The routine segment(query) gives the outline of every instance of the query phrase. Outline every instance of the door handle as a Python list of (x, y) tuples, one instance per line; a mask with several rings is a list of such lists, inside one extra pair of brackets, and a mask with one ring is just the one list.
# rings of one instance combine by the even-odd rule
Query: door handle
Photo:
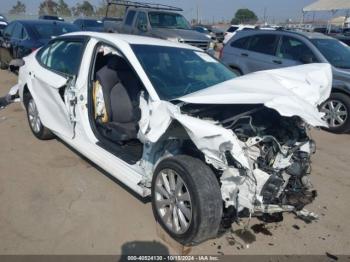
[(249, 55), (246, 53), (241, 53), (241, 57), (242, 56), (248, 57)]
[(273, 63), (278, 64), (282, 64), (282, 61), (280, 60), (273, 60)]

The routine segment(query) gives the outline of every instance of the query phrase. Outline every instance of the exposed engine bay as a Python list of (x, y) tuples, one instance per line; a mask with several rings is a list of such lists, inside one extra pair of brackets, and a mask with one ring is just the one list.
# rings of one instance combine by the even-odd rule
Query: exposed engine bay
[(308, 126), (298, 117), (283, 117), (274, 110), (267, 108), (263, 105), (210, 105), (186, 104), (181, 107), (182, 112), (201, 119), (214, 121), (219, 125), (232, 131), (236, 135), (250, 162), (251, 170), (246, 169), (230, 155), (231, 145), (223, 145), (221, 149), (226, 159), (228, 168), (219, 173), (223, 199), (225, 203), (228, 224), (242, 215), (247, 214), (261, 216), (268, 214), (279, 214), (284, 211), (295, 211), (302, 210), (304, 206), (312, 202), (317, 194), (313, 189), (309, 177), (311, 170), (311, 156), (316, 150), (315, 142), (308, 136)]

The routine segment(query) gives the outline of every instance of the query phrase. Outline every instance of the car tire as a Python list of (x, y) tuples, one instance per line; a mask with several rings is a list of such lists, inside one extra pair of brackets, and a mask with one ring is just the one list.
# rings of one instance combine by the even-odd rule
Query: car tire
[(41, 120), (40, 120), (38, 111), (34, 100), (31, 95), (28, 92), (25, 96), (24, 102), (26, 110), (28, 123), (31, 130), (35, 137), (41, 140), (49, 140), (54, 138), (55, 137), (53, 133), (41, 123)]
[(325, 130), (334, 133), (338, 134), (343, 133), (350, 131), (350, 97), (342, 93), (332, 93), (327, 101), (321, 105), (321, 112), (326, 113), (325, 119), (329, 125), (329, 127), (323, 129)]
[[(174, 157), (168, 158), (160, 162), (155, 171), (152, 181), (152, 208), (156, 220), (171, 237), (180, 243), (186, 245), (192, 245), (200, 243), (206, 240), (217, 236), (222, 218), (223, 205), (220, 187), (217, 178), (210, 168), (200, 160), (186, 155), (180, 155)], [(170, 176), (173, 176), (173, 181)]]

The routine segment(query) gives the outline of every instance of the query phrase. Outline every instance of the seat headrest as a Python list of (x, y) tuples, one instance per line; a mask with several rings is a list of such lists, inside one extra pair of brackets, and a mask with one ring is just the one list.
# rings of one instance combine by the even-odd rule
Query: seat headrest
[(107, 65), (110, 69), (119, 71), (122, 70), (130, 70), (130, 66), (128, 64), (125, 60), (125, 59), (121, 57), (116, 55), (112, 55), (108, 60), (108, 61)]

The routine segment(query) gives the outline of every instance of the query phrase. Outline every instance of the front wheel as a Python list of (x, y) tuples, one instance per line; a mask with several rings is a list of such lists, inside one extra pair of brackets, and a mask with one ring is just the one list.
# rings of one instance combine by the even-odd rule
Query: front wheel
[(41, 140), (47, 140), (52, 139), (54, 138), (54, 134), (47, 128), (43, 125), (40, 119), (38, 110), (34, 100), (30, 94), (26, 94), (25, 100), (25, 104), (27, 115), (28, 122), (31, 130), (35, 137), (36, 137)]
[(223, 207), (220, 187), (217, 179), (211, 169), (200, 160), (189, 156), (181, 155), (166, 159), (159, 163), (155, 171), (152, 182), (152, 206), (154, 215), (157, 221), (170, 236), (179, 242), (185, 245), (197, 244), (206, 240), (217, 236), (222, 216)]
[(325, 114), (324, 120), (328, 123), (329, 127), (324, 129), (334, 133), (342, 133), (346, 132), (350, 130), (350, 97), (344, 94), (340, 93), (332, 93), (330, 97), (321, 107), (321, 112), (324, 112)]

